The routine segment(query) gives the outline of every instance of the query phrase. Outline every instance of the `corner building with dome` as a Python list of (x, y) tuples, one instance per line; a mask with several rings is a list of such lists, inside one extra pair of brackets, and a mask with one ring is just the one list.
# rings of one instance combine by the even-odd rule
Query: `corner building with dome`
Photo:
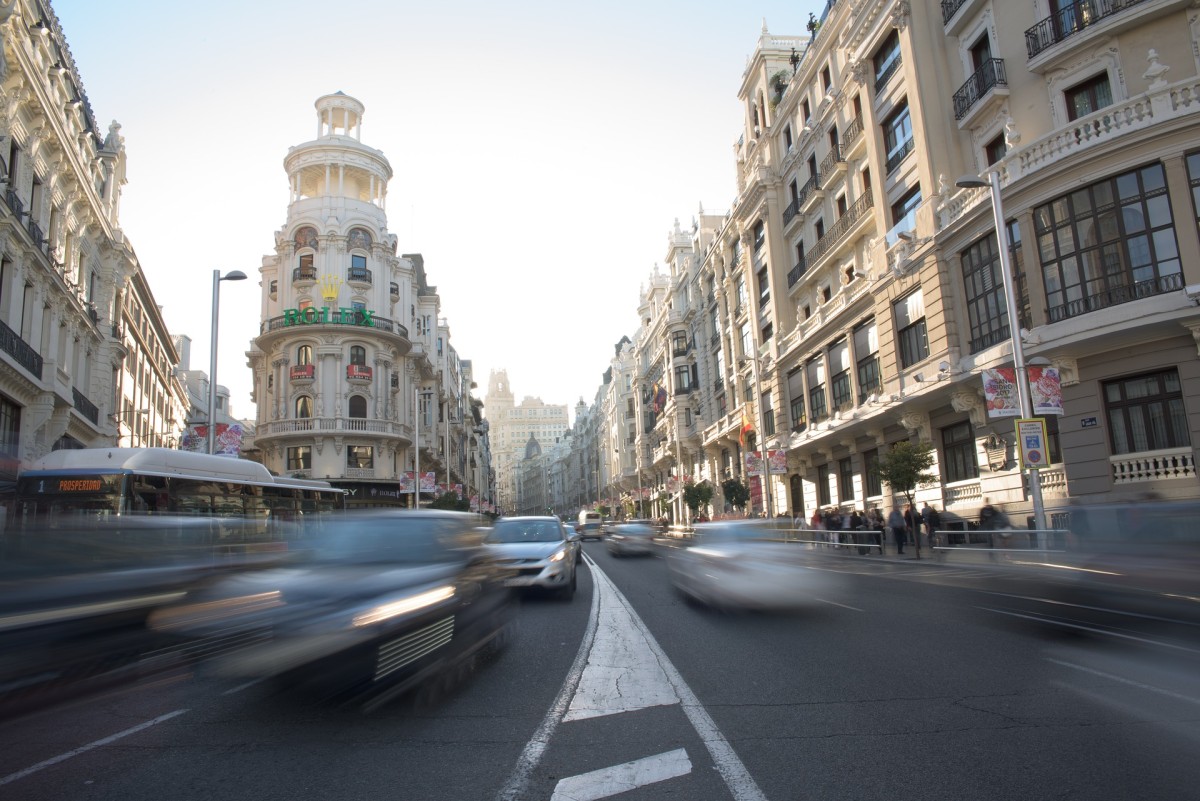
[(384, 153), (361, 142), (363, 103), (340, 92), (317, 99), (317, 138), (290, 148), (284, 161), (290, 189), (286, 223), (276, 234), (276, 252), (263, 258), (261, 270), (262, 303), (260, 331), (248, 353), (258, 417), (254, 444), (267, 468), (281, 475), (326, 480), (349, 491), (350, 506), (410, 505), (411, 495), (400, 492), (400, 475), (407, 471), (434, 472), (439, 483), (466, 485), (461, 493), (475, 495), (488, 474), (478, 455), (481, 405), (470, 400), (470, 366), (449, 348), (449, 328), (439, 316), (440, 299), (426, 279), (420, 255), (397, 255), (397, 237), (387, 229), (386, 200), (392, 169)]

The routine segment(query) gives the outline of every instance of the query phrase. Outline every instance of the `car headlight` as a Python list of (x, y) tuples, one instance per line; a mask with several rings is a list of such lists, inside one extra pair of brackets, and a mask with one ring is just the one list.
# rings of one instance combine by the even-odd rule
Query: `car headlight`
[(353, 618), (352, 625), (356, 627), (367, 626), (422, 609), (452, 598), (455, 593), (455, 588), (449, 584), (421, 593), (374, 607), (359, 614)]
[(548, 561), (553, 562), (557, 562), (561, 561), (566, 557), (567, 551), (564, 547), (554, 552), (548, 559)]

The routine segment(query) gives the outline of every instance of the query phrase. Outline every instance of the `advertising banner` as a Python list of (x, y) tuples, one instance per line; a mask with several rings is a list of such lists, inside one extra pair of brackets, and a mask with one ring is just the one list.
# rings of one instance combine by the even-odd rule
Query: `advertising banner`
[(399, 488), (400, 493), (413, 493), (415, 485), (415, 476), (413, 471), (408, 471), (400, 474), (398, 478)]
[(1049, 414), (1064, 415), (1061, 381), (1058, 368), (1036, 366), (1027, 368), (1031, 392), (1032, 410), (1034, 415), (1044, 415)]
[(421, 474), (420, 489), (420, 493), (434, 493), (437, 488), (436, 473), (432, 472), (426, 472)]
[[(214, 455), (227, 456), (236, 458), (239, 456), (244, 436), (244, 427), (239, 423), (217, 423), (214, 447)], [(187, 426), (181, 439), (180, 450), (202, 453), (207, 453), (207, 438), (209, 428), (207, 424), (195, 424)]]
[[(772, 474), (787, 474), (787, 454), (785, 450), (767, 450), (767, 463)], [(746, 474), (750, 476), (759, 476), (763, 474), (762, 460), (758, 451), (744, 453), (745, 467)]]
[(1014, 368), (995, 368), (981, 370), (988, 418), (1018, 417), (1020, 413), (1020, 406)]

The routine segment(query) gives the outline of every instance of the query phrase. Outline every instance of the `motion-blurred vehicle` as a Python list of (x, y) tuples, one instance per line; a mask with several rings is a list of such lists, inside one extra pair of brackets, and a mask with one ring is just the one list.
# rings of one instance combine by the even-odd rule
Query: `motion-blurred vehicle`
[(657, 532), (653, 524), (646, 520), (632, 520), (614, 524), (609, 530), (606, 537), (607, 549), (612, 556), (621, 557), (635, 555), (648, 555), (653, 553), (655, 548), (654, 539)]
[(582, 540), (603, 538), (603, 519), (599, 512), (584, 509), (580, 511), (576, 526), (576, 530)]
[(507, 580), (509, 586), (519, 588), (538, 588), (556, 592), (560, 597), (568, 600), (573, 597), (577, 585), (576, 568), (581, 559), (580, 535), (568, 533), (560, 521), (554, 516), (518, 516), (498, 519), (484, 541), (503, 565), (514, 572)]
[(769, 521), (744, 520), (697, 524), (691, 543), (686, 547), (668, 551), (668, 564), (672, 582), (676, 589), (690, 599), (713, 607), (764, 609), (790, 609), (812, 604), (821, 595), (835, 589), (835, 574), (814, 568), (812, 554), (793, 543), (780, 542)]
[(13, 709), (41, 705), (179, 664), (189, 653), (147, 628), (147, 620), (158, 608), (178, 601), (197, 586), (242, 570), (280, 565), (296, 532), (281, 525), (274, 526), (266, 539), (257, 521), (170, 515), (108, 515), (85, 509), (63, 510), (54, 515), (24, 518), (19, 526), (10, 524), (0, 538), (0, 708)]
[(347, 513), (335, 517), (311, 543), (311, 549), (299, 564), (280, 569), (244, 574), (211, 584), (151, 616), (153, 628), (201, 640), (238, 633), (246, 645), (213, 661), (220, 674), (249, 677), (278, 677), (291, 686), (319, 692), (324, 698), (386, 700), (419, 685), (457, 676), (476, 652), (503, 635), (513, 610), (511, 593), (505, 585), (506, 574), (488, 548), (481, 547), (474, 516), (460, 512), (395, 510), (383, 512)]

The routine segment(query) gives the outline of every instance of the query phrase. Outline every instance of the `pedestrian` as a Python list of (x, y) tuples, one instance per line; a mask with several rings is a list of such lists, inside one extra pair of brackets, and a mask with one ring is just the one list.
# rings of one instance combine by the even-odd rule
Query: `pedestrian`
[(814, 511), (809, 524), (811, 529), (815, 531), (821, 531), (824, 527), (821, 515), (821, 511), (818, 507)]
[(904, 515), (901, 511), (900, 505), (896, 503), (893, 508), (887, 519), (887, 524), (891, 531), (897, 547), (897, 554), (903, 554), (903, 550), (906, 539), (906, 533), (907, 527), (905, 521)]
[(920, 513), (913, 504), (906, 504), (904, 512), (904, 517), (908, 533), (912, 538), (919, 550), (922, 522)]
[(878, 547), (878, 552), (881, 556), (883, 552), (884, 527), (885, 523), (880, 509), (876, 506), (869, 510), (867, 524), (874, 532), (875, 543)]
[(940, 516), (936, 508), (926, 503), (922, 510), (921, 514), (931, 550), (935, 547), (937, 531), (940, 529)]

